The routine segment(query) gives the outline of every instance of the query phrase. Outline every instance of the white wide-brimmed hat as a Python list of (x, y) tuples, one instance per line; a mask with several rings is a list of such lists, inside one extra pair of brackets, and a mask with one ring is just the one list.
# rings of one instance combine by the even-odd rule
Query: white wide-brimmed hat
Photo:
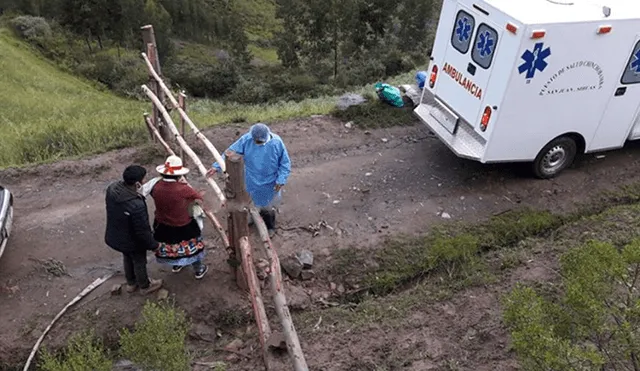
[(189, 168), (183, 167), (183, 163), (180, 157), (173, 155), (167, 158), (164, 165), (157, 166), (156, 169), (159, 173), (166, 175), (170, 175), (179, 176), (187, 174), (189, 172)]

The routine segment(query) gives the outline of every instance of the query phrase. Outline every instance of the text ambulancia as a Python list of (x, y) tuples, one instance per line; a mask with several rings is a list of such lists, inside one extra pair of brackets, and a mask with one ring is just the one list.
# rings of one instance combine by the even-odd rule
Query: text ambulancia
[(453, 152), (462, 157), (486, 163), (532, 161), (535, 176), (550, 179), (571, 165), (577, 154), (621, 148), (627, 140), (640, 139), (640, 0), (605, 0), (601, 6), (585, 0), (444, 0), (429, 68), (430, 75), (415, 113)]

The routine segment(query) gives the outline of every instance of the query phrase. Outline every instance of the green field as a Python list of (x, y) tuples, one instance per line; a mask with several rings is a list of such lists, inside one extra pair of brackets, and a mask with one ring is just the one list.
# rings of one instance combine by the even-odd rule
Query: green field
[[(148, 135), (142, 121), (142, 114), (150, 109), (150, 103), (142, 102), (121, 98), (85, 80), (68, 74), (42, 58), (29, 46), (13, 37), (8, 30), (0, 29), (0, 87), (0, 132), (2, 136), (0, 151), (0, 168), (55, 161), (64, 158), (97, 153), (139, 144), (147, 140)], [(316, 114), (328, 114), (335, 108), (336, 97), (323, 97), (297, 102), (286, 102), (264, 105), (225, 104), (207, 99), (190, 102), (190, 115), (201, 128), (229, 122), (249, 122), (282, 120)], [(390, 80), (391, 83), (413, 81), (413, 72)], [(361, 93), (374, 92), (372, 84), (357, 90)], [(145, 68), (141, 61), (140, 68)]]
[(4, 167), (54, 160), (59, 158), (117, 148), (131, 144), (133, 138), (142, 133), (141, 116), (145, 106), (141, 103), (116, 97), (110, 93), (100, 91), (92, 84), (62, 72), (48, 62), (36, 56), (29, 46), (13, 38), (7, 30), (0, 30), (0, 87), (0, 130), (2, 138), (0, 149), (0, 165)]

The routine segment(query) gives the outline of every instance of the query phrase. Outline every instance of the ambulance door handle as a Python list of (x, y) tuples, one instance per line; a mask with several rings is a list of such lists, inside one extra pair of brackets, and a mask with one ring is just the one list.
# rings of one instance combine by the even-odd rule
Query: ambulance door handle
[(619, 87), (615, 92), (614, 96), (621, 96), (625, 94), (627, 89), (627, 87)]
[(473, 76), (475, 76), (476, 70), (477, 69), (476, 66), (471, 63), (469, 63), (467, 68), (467, 72)]

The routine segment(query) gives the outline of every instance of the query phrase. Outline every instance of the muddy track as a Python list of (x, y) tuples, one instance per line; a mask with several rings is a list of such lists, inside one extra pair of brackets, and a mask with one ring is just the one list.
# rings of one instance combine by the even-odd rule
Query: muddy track
[[(640, 180), (638, 169), (640, 150), (638, 144), (606, 155), (602, 160), (588, 155), (556, 180), (540, 181), (529, 178), (525, 165), (483, 165), (459, 159), (421, 126), (371, 130), (346, 129), (342, 123), (327, 117), (275, 124), (272, 128), (286, 141), (294, 166), (279, 218), (281, 230), (274, 240), (282, 257), (306, 247), (315, 253), (318, 268), (330, 265), (333, 250), (346, 248), (373, 249), (388, 235), (421, 233), (434, 224), (455, 220), (475, 221), (505, 210), (526, 206), (562, 211), (598, 192)], [(127, 149), (81, 160), (69, 161), (23, 170), (0, 171), (0, 183), (9, 186), (16, 196), (16, 219), (13, 238), (0, 262), (0, 312), (5, 320), (0, 325), (0, 365), (22, 361), (46, 324), (65, 303), (91, 281), (107, 271), (120, 269), (120, 257), (104, 245), (104, 187), (118, 177), (125, 166), (143, 157), (137, 149)], [(249, 310), (244, 296), (230, 279), (222, 250), (210, 250), (207, 260), (213, 268), (203, 281), (197, 283), (188, 272), (175, 275), (154, 263), (149, 264), (152, 275), (165, 279), (167, 288), (200, 328), (214, 328), (220, 324), (216, 313), (231, 308)], [(44, 342), (49, 345), (61, 345), (70, 333), (95, 323), (102, 334), (113, 337), (114, 330), (132, 324), (144, 299), (136, 296), (109, 297), (108, 288), (123, 279), (118, 275), (90, 296), (56, 326)], [(225, 149), (246, 127), (234, 126), (208, 130), (207, 135), (220, 150)], [(326, 276), (290, 289), (303, 296), (316, 292), (326, 290)], [(334, 230), (325, 229), (316, 237), (296, 227), (315, 223), (325, 220)], [(147, 167), (150, 171), (164, 159), (155, 156)], [(196, 175), (189, 179), (197, 188), (206, 188)], [(53, 268), (57, 263), (64, 268), (62, 276)], [(304, 339), (307, 347), (315, 339)], [(210, 237), (210, 247), (215, 247), (215, 241)], [(210, 228), (204, 234), (213, 238)]]

